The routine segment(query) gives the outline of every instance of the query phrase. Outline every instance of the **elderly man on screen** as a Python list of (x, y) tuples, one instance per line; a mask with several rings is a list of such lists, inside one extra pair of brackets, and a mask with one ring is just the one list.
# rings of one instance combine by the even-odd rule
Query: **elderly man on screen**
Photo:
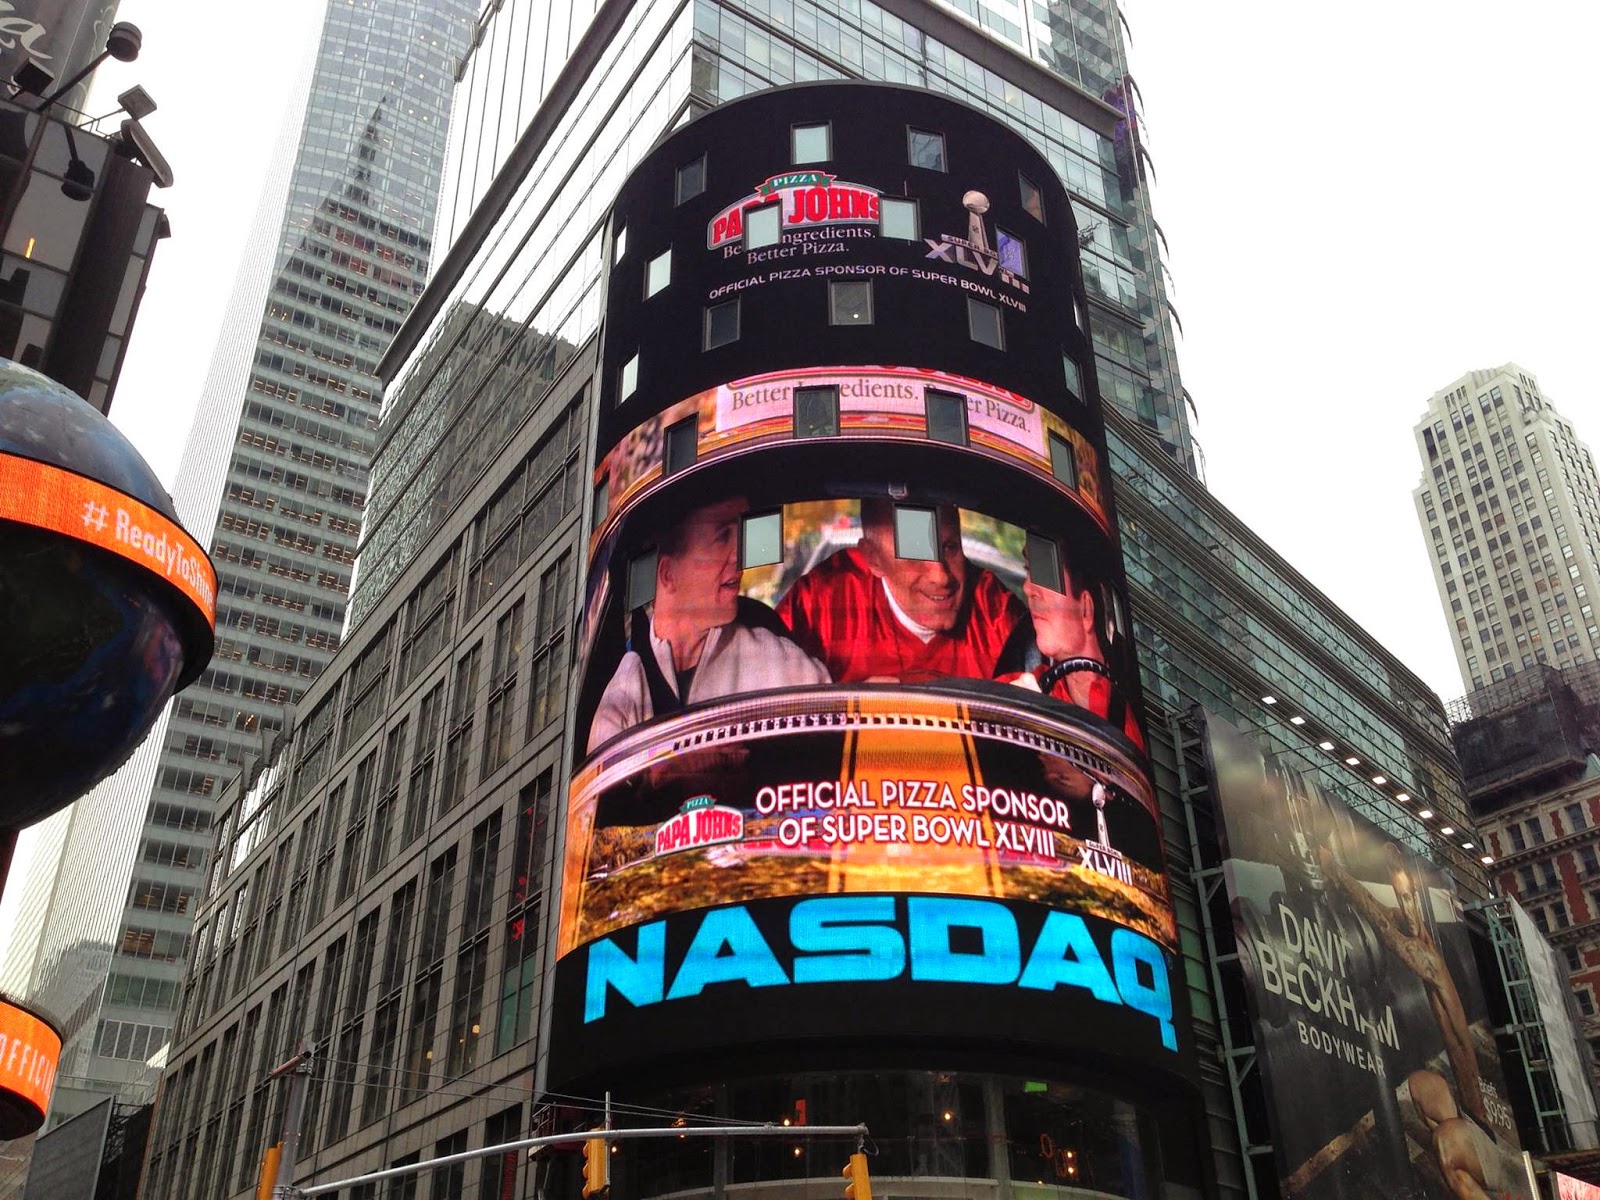
[(827, 669), (793, 642), (762, 624), (774, 624), (769, 609), (741, 596), (740, 523), (748, 506), (743, 498), (731, 498), (690, 512), (658, 545), (654, 599), (629, 615), (627, 648), (598, 705), (589, 733), (589, 751), (645, 720), (703, 701), (760, 689), (829, 683)]
[(799, 579), (779, 603), (777, 611), (802, 645), (823, 661), (836, 682), (924, 682), (944, 678), (994, 679), (1003, 668), (1003, 662), (1026, 637), (1027, 609), (991, 572), (968, 562), (963, 551), (958, 509), (944, 505), (930, 513), (934, 526), (932, 557), (902, 557), (897, 551), (895, 505), (888, 499), (861, 500), (861, 538), (858, 544), (838, 551)]

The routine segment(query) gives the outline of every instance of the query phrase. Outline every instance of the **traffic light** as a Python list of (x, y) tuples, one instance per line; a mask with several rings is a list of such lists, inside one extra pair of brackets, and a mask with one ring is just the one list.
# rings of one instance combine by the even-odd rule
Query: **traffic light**
[(851, 1155), (842, 1172), (842, 1177), (847, 1180), (844, 1190), (845, 1200), (872, 1200), (871, 1184), (866, 1153), (858, 1152)]
[(592, 1138), (586, 1140), (583, 1147), (584, 1159), (584, 1182), (581, 1195), (586, 1198), (609, 1188), (609, 1150), (607, 1140), (603, 1138)]

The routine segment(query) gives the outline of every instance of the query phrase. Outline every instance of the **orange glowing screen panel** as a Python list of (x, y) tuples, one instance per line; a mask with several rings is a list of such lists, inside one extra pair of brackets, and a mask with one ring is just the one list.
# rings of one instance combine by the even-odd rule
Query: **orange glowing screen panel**
[[(29, 1110), (37, 1110), (37, 1119), (31, 1128), (36, 1128), (48, 1108), (62, 1045), (60, 1036), (46, 1023), (25, 1010), (0, 1000), (0, 1124), (20, 1115), (25, 1120)], [(20, 1136), (20, 1133), (7, 1134), (0, 1130), (0, 1136)]]
[(201, 611), (210, 627), (215, 625), (216, 574), (204, 551), (179, 525), (150, 507), (106, 485), (57, 467), (12, 455), (0, 454), (0, 518), (45, 529), (104, 549), (157, 574), (177, 588)]

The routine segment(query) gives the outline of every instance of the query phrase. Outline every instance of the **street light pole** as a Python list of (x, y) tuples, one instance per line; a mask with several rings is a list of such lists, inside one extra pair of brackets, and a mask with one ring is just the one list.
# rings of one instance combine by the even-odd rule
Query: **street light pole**
[(297, 1160), (307, 1085), (311, 1072), (312, 1051), (302, 1043), (300, 1053), (269, 1073), (269, 1079), (287, 1075), (289, 1091), (284, 1123), (277, 1149), (276, 1161), (264, 1164), (259, 1193), (264, 1196), (287, 1197), (296, 1195), (292, 1180)]

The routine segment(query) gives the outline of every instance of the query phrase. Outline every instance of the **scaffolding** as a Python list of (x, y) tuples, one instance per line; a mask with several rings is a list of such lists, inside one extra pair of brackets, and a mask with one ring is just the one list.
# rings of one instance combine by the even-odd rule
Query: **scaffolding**
[(1548, 1031), (1541, 1014), (1527, 958), (1513, 918), (1510, 899), (1502, 896), (1469, 907), (1485, 918), (1510, 1013), (1510, 1023), (1495, 1032), (1511, 1037), (1516, 1043), (1533, 1106), (1543, 1152), (1551, 1155), (1575, 1150), (1571, 1124), (1555, 1072)]
[(1274, 1183), (1263, 1188), (1258, 1180), (1257, 1163), (1267, 1163), (1266, 1179), (1276, 1180), (1270, 1163), (1275, 1149), (1266, 1128), (1264, 1095), (1249, 1015), (1239, 1003), (1230, 1012), (1230, 996), (1239, 1001), (1245, 993), (1220, 856), (1210, 771), (1206, 754), (1204, 716), (1198, 708), (1185, 714), (1167, 711), (1168, 730), (1174, 744), (1179, 795), (1182, 803), (1190, 849), (1190, 877), (1196, 890), (1208, 975), (1221, 1043), (1219, 1052), (1226, 1075), (1240, 1151), (1244, 1162), (1243, 1179), (1248, 1200), (1262, 1200), (1279, 1194)]

